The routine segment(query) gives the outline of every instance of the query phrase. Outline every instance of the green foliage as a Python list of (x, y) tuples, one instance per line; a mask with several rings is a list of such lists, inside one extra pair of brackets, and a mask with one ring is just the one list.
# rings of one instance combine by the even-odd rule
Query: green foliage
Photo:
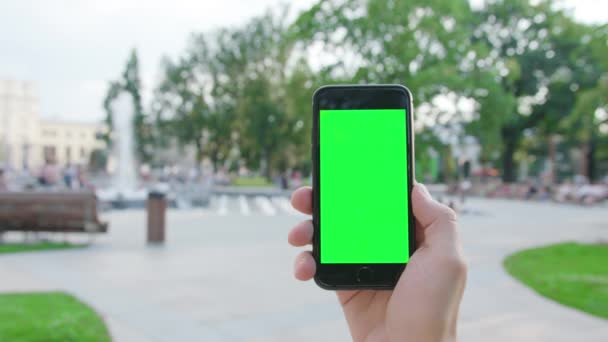
[[(473, 15), (467, 0), (449, 1), (407, 1), (374, 0), (370, 1), (322, 1), (300, 16), (292, 26), (291, 32), (307, 44), (322, 42), (325, 51), (333, 54), (338, 62), (321, 71), (323, 76), (330, 75), (335, 81), (325, 81), (326, 77), (318, 77), (326, 83), (398, 83), (407, 85), (414, 94), (415, 102), (427, 105), (436, 95), (454, 93), (460, 96), (472, 96), (475, 77), (489, 78), (486, 72), (466, 68), (463, 62), (472, 48), (469, 24)], [(416, 153), (417, 164), (429, 164), (427, 158), (428, 148), (432, 147), (437, 151), (449, 151), (441, 146), (446, 143), (437, 137), (437, 130), (450, 130), (452, 122), (460, 122), (462, 126), (467, 120), (458, 113), (454, 116), (439, 112), (435, 122), (450, 122), (450, 125), (417, 125), (417, 136)], [(490, 147), (489, 140), (496, 135), (489, 126), (495, 121), (485, 115), (483, 124), (471, 129), (482, 137), (486, 146)], [(482, 51), (483, 46), (474, 46)]]
[(302, 59), (291, 69), (286, 65), (293, 45), (287, 38), (287, 30), (282, 12), (277, 15), (270, 13), (253, 20), (243, 27), (234, 29), (222, 29), (210, 35), (197, 35), (193, 37), (185, 54), (178, 62), (165, 61), (164, 78), (156, 92), (155, 106), (159, 124), (170, 135), (176, 138), (179, 145), (196, 145), (199, 159), (209, 157), (216, 169), (229, 164), (233, 151), (237, 151), (239, 160), (252, 169), (264, 168), (266, 177), (271, 178), (271, 171), (296, 166), (308, 157), (304, 153), (311, 122), (309, 105), (313, 90), (312, 72)]
[(232, 183), (232, 185), (236, 186), (245, 187), (267, 187), (272, 186), (272, 183), (268, 181), (265, 177), (240, 177), (235, 179)]
[(608, 270), (606, 266), (608, 262), (608, 244), (589, 245), (569, 242), (521, 251), (507, 257), (504, 262), (504, 266), (510, 274), (542, 295), (564, 304), (600, 317), (608, 318)]
[(562, 121), (562, 128), (564, 132), (569, 133), (569, 137), (580, 143), (586, 142), (591, 140), (595, 137), (604, 134), (599, 129), (600, 125), (607, 122), (606, 119), (597, 118), (596, 111), (600, 109), (608, 110), (608, 73), (606, 76), (599, 81), (596, 87), (582, 91), (578, 93), (574, 109), (570, 115)]
[(142, 162), (147, 162), (151, 161), (154, 147), (153, 131), (152, 123), (148, 121), (147, 116), (143, 109), (141, 94), (141, 82), (139, 74), (139, 63), (137, 53), (135, 49), (133, 49), (128, 59), (120, 79), (109, 83), (108, 90), (104, 99), (103, 104), (104, 110), (106, 114), (105, 122), (109, 129), (104, 138), (108, 146), (112, 146), (113, 118), (112, 102), (123, 92), (128, 93), (132, 98), (134, 111), (133, 116), (134, 130), (134, 134), (138, 159)]
[(14, 243), (4, 244), (0, 244), (0, 254), (4, 254), (25, 252), (36, 251), (57, 250), (77, 248), (81, 248), (87, 246), (80, 244), (60, 243), (52, 242), (41, 242), (39, 243), (34, 243), (30, 244), (28, 243), (18, 244)]
[(108, 152), (103, 149), (94, 149), (91, 153), (89, 158), (88, 167), (90, 171), (95, 172), (99, 172), (104, 170), (107, 164), (108, 160)]
[[(197, 146), (197, 160), (202, 159), (202, 142), (204, 130), (212, 120), (207, 120), (210, 115), (209, 107), (204, 96), (202, 87), (197, 84), (194, 60), (190, 58), (183, 58), (175, 62), (168, 59), (163, 60), (164, 78), (156, 90), (155, 99), (156, 119), (164, 137), (171, 136), (176, 138), (179, 143), (185, 144), (192, 143)], [(170, 142), (165, 141), (165, 146)]]
[(449, 89), (459, 92), (467, 87), (467, 80), (462, 77), (458, 62), (464, 58), (469, 50), (470, 40), (468, 24), (473, 17), (467, 0), (446, 1), (442, 0), (431, 1), (351, 0), (349, 1), (322, 1), (299, 17), (291, 31), (297, 32), (300, 39), (308, 43), (319, 41), (323, 42), (325, 51), (333, 53), (338, 61), (332, 68), (333, 74), (353, 83), (400, 83), (408, 85), (419, 102), (427, 102), (437, 93)]
[(153, 140), (152, 135), (152, 128), (143, 109), (141, 95), (141, 80), (139, 74), (139, 63), (137, 53), (135, 49), (133, 49), (129, 58), (122, 76), (124, 82), (123, 86), (124, 90), (132, 96), (134, 111), (133, 119), (134, 123), (134, 135), (136, 146), (136, 151), (140, 161), (145, 163), (151, 161), (153, 152), (152, 147)]
[(560, 133), (559, 128), (563, 119), (569, 116), (575, 105), (577, 94), (581, 91), (595, 85), (601, 73), (599, 54), (592, 55), (592, 46), (584, 42), (591, 29), (590, 27), (573, 21), (570, 17), (554, 7), (552, 1), (542, 1), (535, 5), (530, 4), (527, 0), (492, 0), (476, 14), (477, 21), (473, 33), (475, 39), (489, 47), (490, 51), (489, 58), (482, 65), (492, 65), (498, 72), (498, 81), (502, 89), (495, 89), (497, 98), (487, 105), (500, 117), (499, 125), (500, 140), (497, 144), (503, 146), (502, 155), (503, 178), (506, 182), (515, 180), (513, 155), (521, 145), (524, 132), (533, 131), (540, 138)]
[(5, 341), (33, 342), (42, 341), (54, 342), (71, 341), (110, 342), (111, 338), (107, 328), (99, 315), (90, 308), (72, 296), (62, 292), (49, 292), (47, 293), (32, 293), (4, 294), (0, 295), (0, 340)]
[[(569, 147), (587, 146), (592, 131), (596, 151), (588, 155), (593, 161), (608, 152), (599, 147), (604, 138), (599, 129), (602, 123), (589, 114), (606, 103), (600, 77), (608, 72), (607, 25), (593, 26), (578, 23), (548, 0), (533, 2), (526, 0), (489, 0), (481, 9), (472, 9), (467, 0), (343, 0), (322, 0), (288, 24), (285, 8), (257, 17), (242, 26), (193, 36), (186, 50), (175, 60), (165, 59), (163, 66), (163, 79), (156, 90), (153, 108), (161, 135), (156, 139), (166, 145), (195, 146), (198, 160), (208, 157), (216, 168), (234, 169), (241, 165), (260, 170), (270, 179), (272, 173), (295, 167), (304, 170), (311, 168), (309, 147), (311, 126), (310, 101), (313, 90), (324, 84), (349, 83), (401, 83), (411, 88), (419, 109), (416, 113), (417, 157), (419, 172), (427, 174), (437, 166), (428, 160), (430, 148), (439, 153), (445, 178), (456, 172), (452, 145), (466, 135), (475, 136), (481, 147), (481, 161), (487, 166), (502, 167), (504, 181), (514, 181), (517, 159), (526, 159), (531, 147), (547, 146), (547, 136), (564, 136)], [(439, 109), (434, 100), (441, 97), (453, 99), (474, 99), (473, 116), (459, 109), (451, 112)], [(533, 152), (545, 157), (548, 152), (537, 149)], [(320, 53), (310, 62), (311, 51)]]
[(103, 106), (106, 116), (104, 121), (109, 129), (104, 133), (103, 139), (109, 147), (112, 145), (111, 133), (113, 129), (113, 112), (112, 103), (119, 95), (121, 91), (121, 87), (120, 83), (115, 81), (110, 81), (108, 87), (108, 89), (104, 98)]

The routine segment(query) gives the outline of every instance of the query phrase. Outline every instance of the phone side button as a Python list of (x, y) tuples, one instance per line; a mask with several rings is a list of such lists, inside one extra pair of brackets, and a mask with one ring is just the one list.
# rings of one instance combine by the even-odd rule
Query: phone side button
[(373, 270), (368, 267), (361, 267), (357, 272), (357, 279), (358, 283), (368, 283), (372, 281), (373, 281)]

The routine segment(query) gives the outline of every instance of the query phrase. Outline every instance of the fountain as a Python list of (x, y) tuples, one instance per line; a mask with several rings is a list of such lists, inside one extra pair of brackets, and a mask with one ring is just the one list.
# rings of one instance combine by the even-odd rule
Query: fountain
[(137, 164), (135, 158), (134, 138), (133, 115), (134, 111), (132, 98), (130, 94), (122, 93), (115, 101), (112, 107), (113, 111), (113, 118), (114, 130), (112, 134), (113, 144), (112, 155), (114, 162), (115, 160), (112, 180), (110, 188), (100, 189), (97, 194), (99, 198), (102, 202), (108, 203), (117, 208), (134, 207), (144, 207), (147, 196), (147, 189), (138, 186), (137, 171)]
[(135, 157), (133, 117), (133, 103), (130, 95), (123, 93), (117, 98), (113, 107), (113, 122), (114, 126), (113, 143), (113, 154), (116, 158), (117, 162), (116, 167), (116, 172), (113, 181), (113, 186), (119, 189), (133, 189), (137, 182)]

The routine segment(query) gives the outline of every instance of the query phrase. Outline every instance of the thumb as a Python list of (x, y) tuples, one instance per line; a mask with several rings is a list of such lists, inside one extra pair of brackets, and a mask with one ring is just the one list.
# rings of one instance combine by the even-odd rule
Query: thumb
[(419, 183), (416, 183), (413, 190), (412, 197), (412, 204), (414, 215), (420, 224), (425, 228), (429, 227), (434, 223), (441, 221), (442, 222), (449, 221), (456, 222), (456, 214), (452, 209), (434, 200), (424, 185)]

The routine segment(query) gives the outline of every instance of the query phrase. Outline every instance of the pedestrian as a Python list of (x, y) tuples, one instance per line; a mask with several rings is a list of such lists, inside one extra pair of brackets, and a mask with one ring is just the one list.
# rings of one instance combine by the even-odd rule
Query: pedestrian
[(466, 196), (471, 189), (472, 185), (471, 181), (467, 178), (466, 178), (459, 183), (460, 197), (460, 202), (463, 206), (466, 200)]
[[(417, 221), (418, 248), (412, 256), (395, 289), (391, 291), (336, 291), (352, 336), (354, 341), (456, 341), (458, 314), (466, 282), (466, 265), (461, 253), (461, 247), (458, 236), (456, 215), (452, 210), (434, 200), (423, 185), (417, 184), (413, 188), (412, 199), (413, 211)], [(305, 281), (314, 278), (316, 263), (310, 252), (303, 252), (297, 257), (294, 268), (294, 274), (297, 279)], [(311, 221), (307, 220), (295, 226), (289, 234), (288, 240), (291, 245), (300, 247), (311, 244), (314, 229)], [(292, 197), (292, 207), (305, 214), (312, 214), (312, 188), (304, 187), (295, 191)]]
[(90, 184), (88, 182), (86, 174), (85, 169), (82, 165), (78, 165), (76, 168), (75, 177), (76, 177), (75, 182), (73, 181), (77, 189), (82, 189), (89, 188)]
[(292, 173), (292, 186), (295, 188), (299, 188), (302, 184), (302, 176), (300, 171), (298, 170), (294, 170)]
[(63, 172), (63, 180), (66, 187), (66, 188), (71, 189), (73, 188), (73, 185), (75, 177), (75, 171), (70, 163), (68, 163)]
[(0, 192), (8, 191), (8, 182), (6, 178), (4, 169), (0, 168)]
[(287, 171), (285, 171), (280, 174), (280, 185), (282, 190), (287, 190), (289, 187), (289, 182), (287, 174)]
[(528, 200), (532, 199), (536, 196), (539, 191), (539, 190), (536, 185), (533, 181), (529, 181), (528, 184), (528, 188), (526, 191), (525, 195), (525, 199)]
[(56, 186), (60, 180), (60, 173), (57, 167), (53, 158), (48, 158), (40, 173), (39, 181), (42, 186), (51, 187)]

